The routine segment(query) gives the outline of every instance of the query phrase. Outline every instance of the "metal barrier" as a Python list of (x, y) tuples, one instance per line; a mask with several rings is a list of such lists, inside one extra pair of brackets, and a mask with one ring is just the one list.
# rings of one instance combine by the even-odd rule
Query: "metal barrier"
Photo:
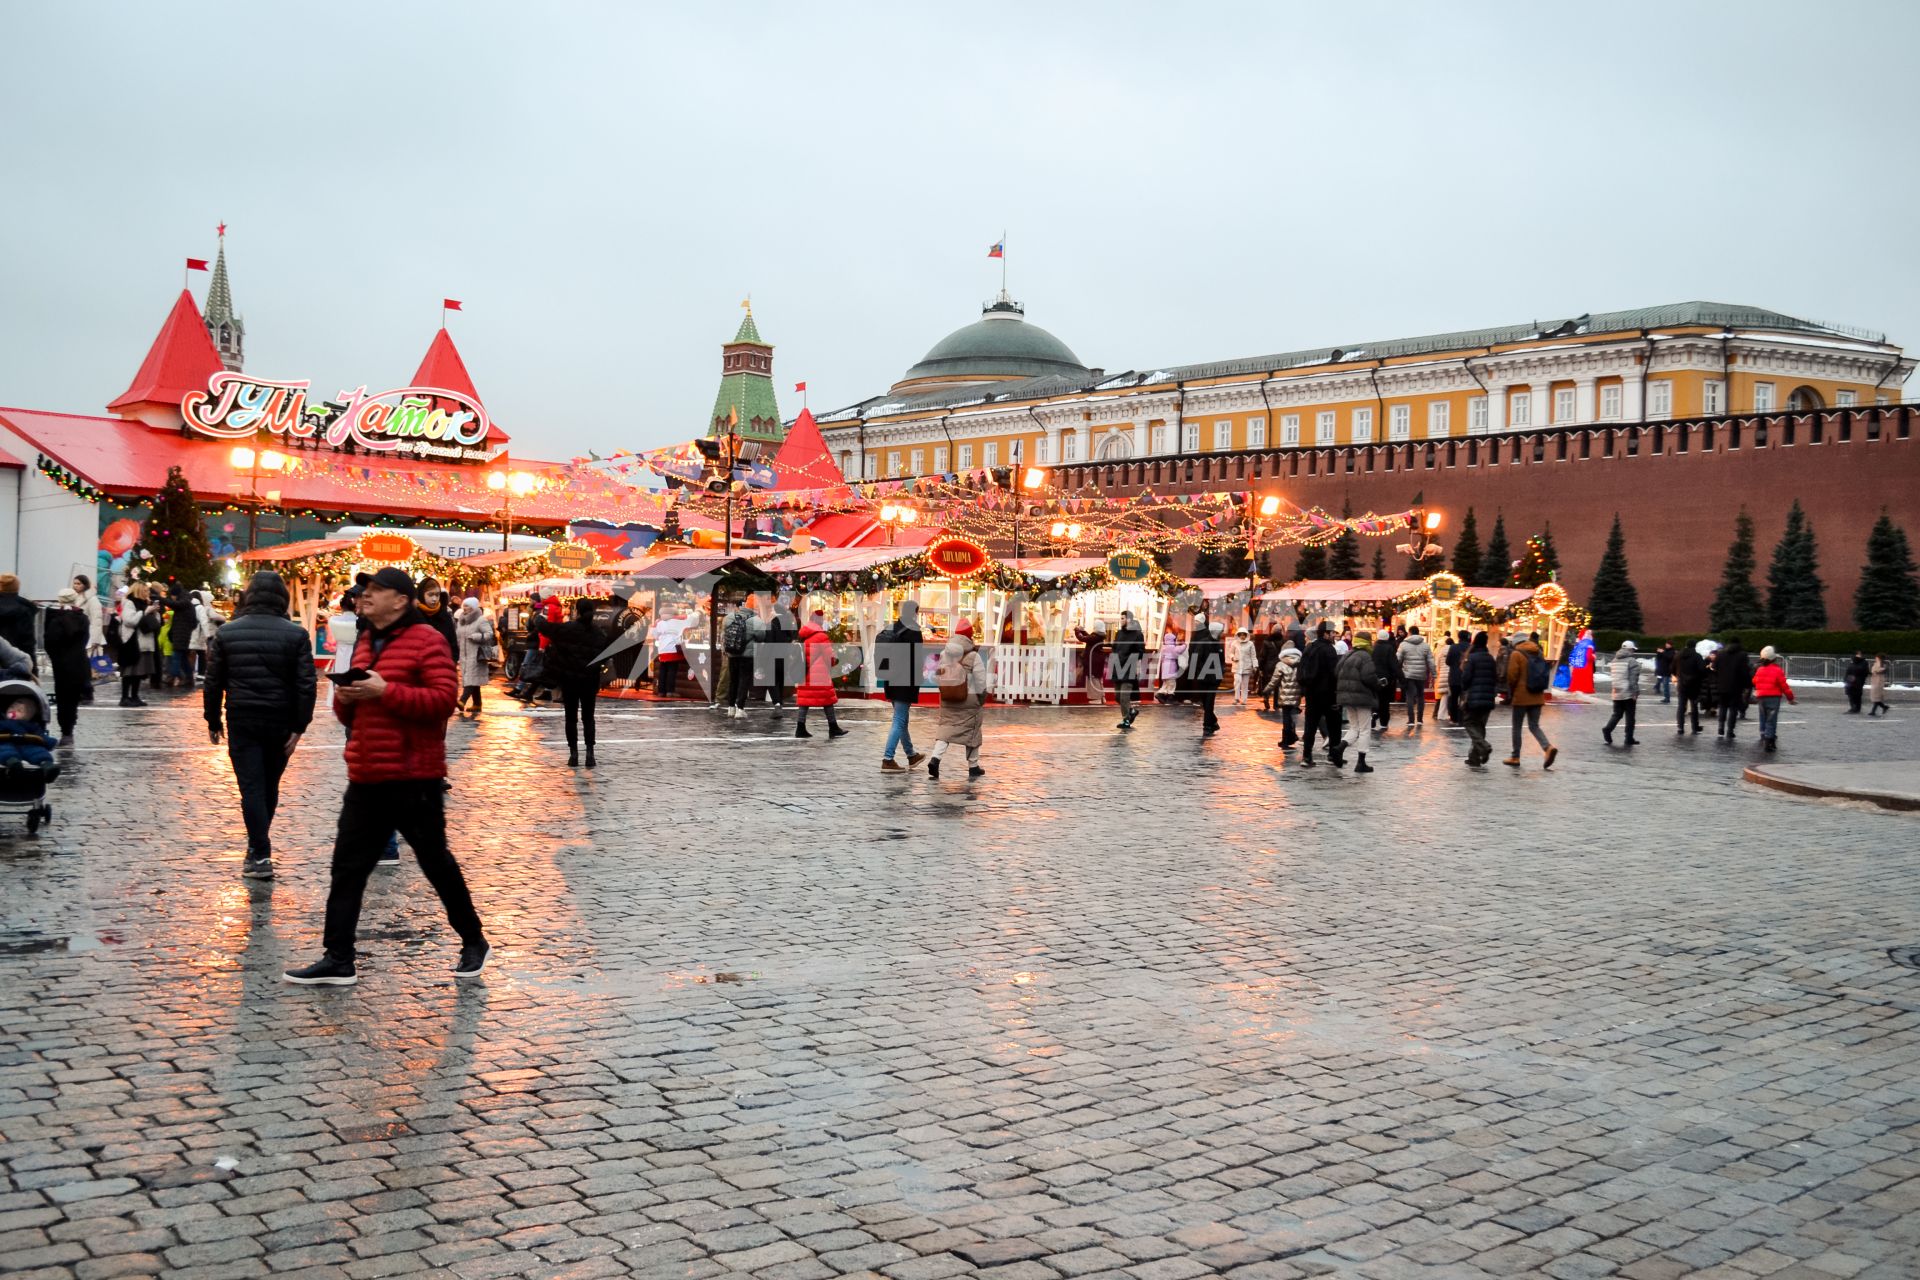
[[(1851, 661), (1851, 655), (1789, 655), (1785, 659), (1789, 679), (1797, 679), (1840, 683), (1844, 681), (1846, 667)], [(1887, 661), (1889, 666), (1888, 685), (1912, 686), (1920, 684), (1920, 657), (1890, 656)]]

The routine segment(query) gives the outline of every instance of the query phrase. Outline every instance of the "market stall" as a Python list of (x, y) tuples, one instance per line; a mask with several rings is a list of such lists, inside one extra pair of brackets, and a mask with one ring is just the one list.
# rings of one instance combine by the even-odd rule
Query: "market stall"
[(1587, 611), (1572, 602), (1562, 585), (1550, 582), (1537, 587), (1470, 587), (1452, 573), (1437, 573), (1425, 579), (1379, 580), (1300, 580), (1263, 593), (1258, 600), (1288, 622), (1297, 622), (1309, 632), (1322, 620), (1371, 630), (1396, 623), (1419, 626), (1424, 633), (1436, 637), (1464, 630), (1487, 629), (1494, 644), (1505, 630), (1516, 627), (1541, 631), (1544, 652), (1559, 654), (1570, 630), (1586, 625)]
[(462, 562), (435, 555), (401, 532), (379, 531), (352, 538), (311, 539), (237, 553), (235, 559), (246, 574), (257, 568), (273, 568), (288, 582), (291, 616), (316, 637), (318, 647), (331, 604), (359, 572), (372, 572), (384, 567), (400, 567), (414, 577), (433, 576), (448, 584), (463, 576), (484, 579), (498, 571), (463, 569)]

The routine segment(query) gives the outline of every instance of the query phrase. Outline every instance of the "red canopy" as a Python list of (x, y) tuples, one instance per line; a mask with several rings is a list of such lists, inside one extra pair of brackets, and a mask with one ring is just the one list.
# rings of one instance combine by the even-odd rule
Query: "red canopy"
[(810, 410), (803, 408), (774, 457), (771, 465), (776, 473), (775, 493), (829, 488), (845, 484), (845, 478), (833, 460)]
[(183, 289), (168, 315), (128, 389), (107, 406), (110, 412), (146, 403), (164, 404), (177, 409), (187, 391), (206, 391), (209, 378), (224, 367), (190, 291)]
[[(460, 393), (483, 405), (484, 401), (477, 392), (465, 365), (447, 329), (443, 327), (437, 331), (410, 385), (443, 389)], [(508, 436), (489, 418), (488, 444), (506, 443)]]

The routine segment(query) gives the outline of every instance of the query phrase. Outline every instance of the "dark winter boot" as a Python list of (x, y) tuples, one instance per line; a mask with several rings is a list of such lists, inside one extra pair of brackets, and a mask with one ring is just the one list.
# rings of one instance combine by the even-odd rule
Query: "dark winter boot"
[(1359, 774), (1370, 773), (1374, 771), (1372, 767), (1367, 764), (1366, 755), (1365, 751), (1357, 753), (1357, 761), (1354, 770), (1354, 774)]
[(797, 738), (810, 738), (813, 736), (807, 728), (804, 723), (797, 725), (795, 736)]

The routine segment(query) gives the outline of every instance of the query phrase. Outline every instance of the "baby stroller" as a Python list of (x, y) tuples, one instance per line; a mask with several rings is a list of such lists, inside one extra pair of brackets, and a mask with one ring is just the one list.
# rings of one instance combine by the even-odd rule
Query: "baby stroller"
[[(59, 776), (60, 766), (56, 763), (40, 768), (16, 766), (0, 768), (0, 814), (25, 814), (28, 834), (36, 834), (41, 826), (52, 821), (53, 809), (45, 800), (47, 784)], [(37, 706), (37, 715), (42, 726), (53, 723), (53, 711), (42, 689), (30, 680), (19, 678), (0, 679), (0, 708), (6, 707), (16, 699), (32, 698)]]

